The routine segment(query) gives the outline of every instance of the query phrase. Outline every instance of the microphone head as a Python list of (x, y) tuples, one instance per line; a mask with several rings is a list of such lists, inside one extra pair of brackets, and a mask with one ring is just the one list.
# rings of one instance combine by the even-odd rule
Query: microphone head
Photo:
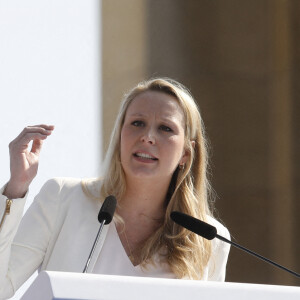
[(112, 220), (116, 207), (117, 200), (116, 199), (114, 196), (111, 195), (107, 197), (106, 198), (99, 212), (98, 217), (99, 222), (101, 223), (104, 221), (105, 221), (105, 225), (109, 224)]
[(178, 211), (173, 211), (170, 216), (173, 221), (179, 225), (180, 225), (189, 230), (201, 236), (206, 239), (211, 240), (215, 238), (217, 234), (217, 228), (213, 226), (193, 217)]

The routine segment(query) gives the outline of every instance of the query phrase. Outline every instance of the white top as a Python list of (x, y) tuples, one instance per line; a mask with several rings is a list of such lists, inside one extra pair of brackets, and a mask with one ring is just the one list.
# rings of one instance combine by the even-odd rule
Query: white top
[[(93, 270), (90, 272), (96, 274), (119, 275), (126, 276), (149, 277), (172, 278), (176, 278), (176, 275), (171, 270), (168, 264), (164, 260), (162, 254), (156, 253), (153, 258), (153, 264), (148, 264), (142, 268), (140, 265), (134, 266), (128, 256), (119, 237), (115, 224), (112, 222), (108, 227), (106, 238), (103, 244), (101, 252), (97, 258)], [(203, 273), (202, 280), (225, 281), (226, 264), (229, 250), (229, 245), (219, 240), (215, 239), (212, 242), (212, 255)], [(217, 221), (209, 216), (208, 220), (210, 224), (217, 227), (219, 234), (229, 239), (230, 237), (227, 229)]]
[[(10, 214), (6, 216), (0, 231), (0, 299), (6, 299), (12, 297), (15, 292), (28, 278), (36, 270), (71, 272), (82, 272), (88, 258), (99, 228), (98, 213), (102, 204), (84, 193), (81, 186), (81, 180), (73, 178), (57, 178), (47, 181), (22, 219), (26, 198), (14, 199), (10, 210)], [(127, 256), (119, 238), (115, 227), (113, 223), (104, 227), (90, 263), (89, 272), (94, 273), (126, 275), (174, 278), (167, 265), (160, 260), (161, 255), (157, 254), (154, 258), (155, 266), (149, 265), (147, 269), (143, 269), (139, 266), (133, 266)], [(230, 246), (215, 238), (212, 242), (212, 254), (208, 264), (204, 270), (202, 280), (224, 281), (227, 261)], [(230, 235), (227, 229), (215, 219), (207, 217), (208, 222), (217, 228), (218, 234), (230, 239)], [(4, 187), (0, 191), (0, 218), (4, 214), (6, 206), (6, 197), (2, 195)], [(95, 196), (100, 182), (95, 181)], [(108, 240), (105, 239), (109, 229)]]
[(154, 277), (172, 278), (176, 278), (175, 274), (171, 272), (168, 264), (160, 260), (160, 256), (158, 254), (153, 257), (154, 264), (148, 264), (146, 268), (139, 265), (134, 266), (128, 256), (122, 244), (120, 239), (114, 222), (112, 222), (109, 227), (107, 234), (106, 239), (104, 243), (100, 254), (93, 270), (93, 273), (98, 274), (114, 275), (131, 276)]

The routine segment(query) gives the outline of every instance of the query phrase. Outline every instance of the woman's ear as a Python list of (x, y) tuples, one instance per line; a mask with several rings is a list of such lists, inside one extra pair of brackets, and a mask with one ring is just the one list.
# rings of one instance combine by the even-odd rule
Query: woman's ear
[[(187, 162), (190, 155), (190, 151), (186, 149), (184, 149), (183, 155), (180, 161), (179, 165), (183, 165), (187, 163), (185, 162)], [(190, 141), (192, 147), (195, 148), (195, 141)]]

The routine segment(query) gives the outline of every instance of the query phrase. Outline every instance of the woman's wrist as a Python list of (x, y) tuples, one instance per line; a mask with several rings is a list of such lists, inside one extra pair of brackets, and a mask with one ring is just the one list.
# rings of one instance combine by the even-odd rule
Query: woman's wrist
[(26, 194), (28, 190), (29, 186), (29, 184), (19, 184), (21, 183), (16, 184), (14, 183), (9, 181), (4, 189), (3, 194), (5, 196), (10, 199), (12, 199), (23, 198)]

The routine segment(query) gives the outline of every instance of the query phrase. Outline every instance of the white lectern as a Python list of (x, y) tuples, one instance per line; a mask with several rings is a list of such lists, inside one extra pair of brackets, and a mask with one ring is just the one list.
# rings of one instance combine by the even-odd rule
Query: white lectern
[(250, 299), (261, 300), (275, 300), (279, 299), (300, 300), (300, 287), (278, 286), (252, 284), (230, 283), (211, 282), (169, 279), (118, 276), (55, 272), (42, 272), (28, 289), (21, 299), (24, 300), (68, 300), (115, 300), (120, 299), (127, 300), (160, 300), (158, 299), (187, 300), (197, 299), (206, 300), (224, 300), (228, 299), (233, 300), (246, 300)]

